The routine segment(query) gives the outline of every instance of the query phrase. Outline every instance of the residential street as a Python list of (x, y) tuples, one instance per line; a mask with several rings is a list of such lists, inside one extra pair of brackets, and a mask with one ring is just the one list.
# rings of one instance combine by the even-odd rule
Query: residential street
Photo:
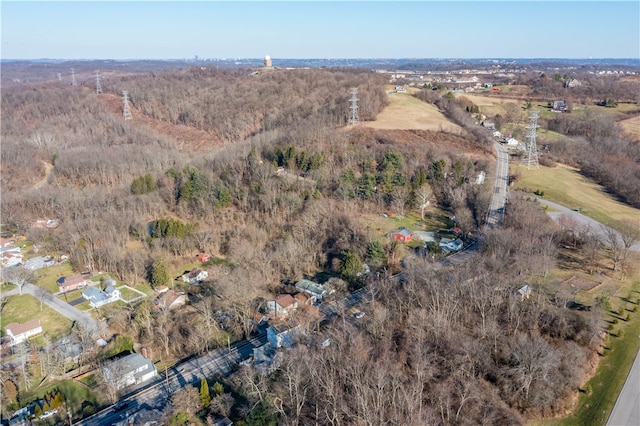
[[(82, 312), (48, 292), (42, 290), (34, 284), (29, 283), (25, 283), (22, 289), (22, 294), (28, 294), (39, 300), (42, 298), (42, 302), (70, 320), (83, 325), (94, 335), (106, 327), (106, 324), (102, 324), (86, 313)], [(19, 290), (17, 287), (0, 295), (6, 297), (19, 294)]]

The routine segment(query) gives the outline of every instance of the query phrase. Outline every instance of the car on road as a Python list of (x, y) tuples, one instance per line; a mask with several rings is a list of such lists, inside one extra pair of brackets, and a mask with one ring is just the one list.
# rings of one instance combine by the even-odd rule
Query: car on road
[(365, 316), (365, 313), (361, 311), (358, 311), (353, 314), (353, 316), (354, 318), (359, 319)]

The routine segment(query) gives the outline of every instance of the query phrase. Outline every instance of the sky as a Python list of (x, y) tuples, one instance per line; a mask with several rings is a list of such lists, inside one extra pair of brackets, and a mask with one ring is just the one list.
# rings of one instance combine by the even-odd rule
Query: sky
[(198, 57), (202, 59), (260, 58), (266, 55), (277, 58), (640, 58), (640, 1), (433, 1), (256, 1), (199, 1), (191, 2), (159, 1), (47, 1), (43, 2), (2, 0), (0, 4), (1, 28), (0, 59), (178, 59)]

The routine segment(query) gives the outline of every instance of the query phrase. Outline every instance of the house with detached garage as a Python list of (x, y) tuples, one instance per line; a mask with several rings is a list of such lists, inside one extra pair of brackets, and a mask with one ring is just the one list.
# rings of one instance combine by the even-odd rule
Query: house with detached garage
[(86, 290), (82, 293), (83, 298), (89, 301), (92, 307), (97, 308), (116, 301), (120, 299), (120, 291), (112, 286), (109, 286), (103, 291), (96, 287), (91, 287)]
[(11, 341), (10, 345), (12, 346), (16, 345), (25, 341), (29, 338), (43, 332), (43, 330), (39, 319), (35, 319), (27, 322), (23, 324), (15, 323), (6, 324), (5, 328), (6, 334), (10, 337)]

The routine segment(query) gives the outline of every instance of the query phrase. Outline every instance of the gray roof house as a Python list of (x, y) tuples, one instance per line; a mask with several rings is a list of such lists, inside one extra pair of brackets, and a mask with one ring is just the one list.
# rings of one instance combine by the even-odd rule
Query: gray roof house
[(82, 295), (85, 299), (89, 301), (91, 306), (95, 308), (114, 302), (120, 299), (120, 291), (112, 286), (109, 286), (103, 291), (96, 287), (90, 287), (83, 292)]
[(322, 301), (322, 298), (332, 293), (332, 291), (327, 290), (324, 285), (305, 279), (301, 279), (303, 280), (298, 281), (295, 286), (299, 291), (304, 292), (312, 296), (315, 296), (318, 301)]
[(109, 365), (103, 368), (106, 377), (118, 390), (129, 386), (147, 381), (157, 376), (157, 369), (153, 363), (139, 354), (134, 353), (118, 359), (114, 361)]
[(26, 269), (31, 270), (35, 270), (44, 268), (55, 265), (55, 260), (51, 257), (47, 257), (37, 256), (26, 261), (23, 266)]

